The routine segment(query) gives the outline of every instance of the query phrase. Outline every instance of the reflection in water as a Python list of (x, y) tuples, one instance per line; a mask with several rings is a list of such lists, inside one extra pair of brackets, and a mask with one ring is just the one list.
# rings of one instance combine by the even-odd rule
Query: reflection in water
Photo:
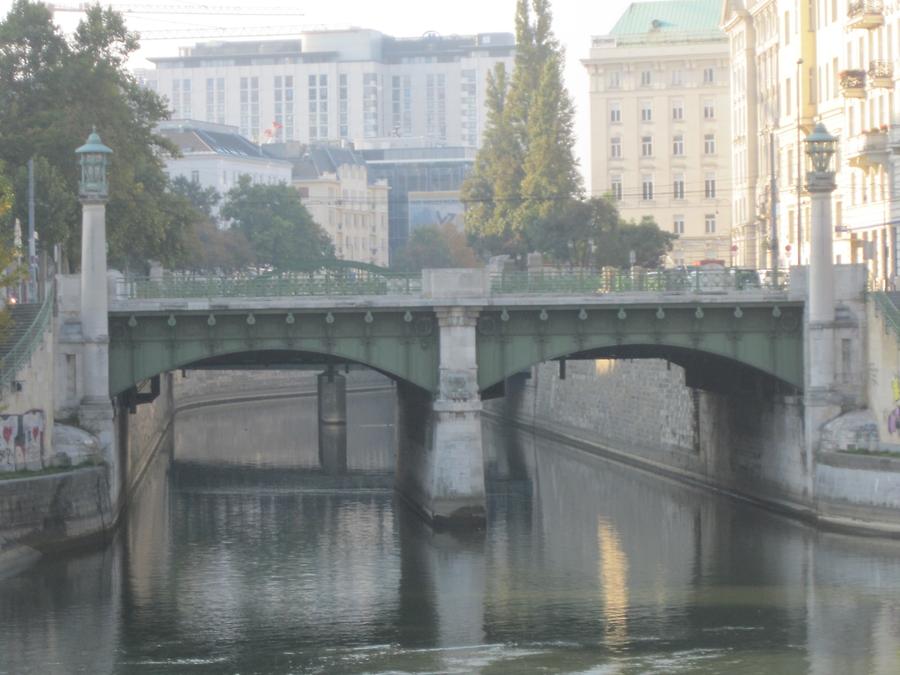
[[(393, 498), (385, 471), (393, 465), (393, 449), (349, 421), (348, 476), (331, 476), (319, 471), (315, 419), (300, 399), (253, 407), (212, 409), (177, 419), (175, 457), (192, 465), (170, 464), (173, 453), (159, 456), (141, 487), (121, 537), (105, 550), (49, 560), (17, 577), (0, 581), (0, 673), (49, 673), (536, 672), (877, 673), (900, 673), (900, 544), (822, 534), (752, 508), (602, 460), (535, 436), (485, 424), (489, 474), (489, 523), (485, 534), (434, 533)], [(356, 424), (381, 424), (394, 418), (382, 396), (374, 393), (357, 401)], [(198, 463), (214, 461), (242, 468), (219, 471)], [(265, 438), (273, 451), (250, 444), (251, 438)]]

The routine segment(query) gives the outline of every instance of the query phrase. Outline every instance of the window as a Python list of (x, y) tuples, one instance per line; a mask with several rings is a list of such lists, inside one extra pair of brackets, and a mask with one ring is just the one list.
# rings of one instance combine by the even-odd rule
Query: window
[(609, 113), (609, 119), (611, 123), (617, 123), (621, 122), (621, 105), (619, 101), (610, 102)]
[(683, 86), (683, 71), (677, 69), (672, 71), (672, 78), (671, 82), (672, 86)]
[(675, 156), (684, 156), (684, 140), (683, 135), (679, 134), (673, 137), (673, 150), (672, 154)]
[(609, 77), (608, 86), (609, 89), (619, 89), (621, 85), (621, 76), (619, 72), (612, 72)]
[(622, 201), (622, 180), (621, 175), (613, 174), (610, 178), (610, 190), (612, 197), (614, 201)]
[(647, 87), (651, 85), (652, 79), (651, 71), (647, 70), (641, 71), (640, 82), (642, 87)]
[(673, 233), (680, 235), (684, 233), (684, 215), (675, 215), (673, 218)]
[(653, 149), (652, 136), (643, 136), (641, 140), (641, 153), (643, 157), (651, 157), (653, 154)]
[(714, 199), (716, 196), (716, 179), (714, 173), (707, 173), (705, 177), (704, 186), (704, 190), (705, 198), (710, 199)]
[(709, 120), (715, 119), (715, 105), (713, 100), (708, 99), (703, 102), (703, 111), (704, 119)]
[(716, 154), (716, 143), (714, 134), (705, 134), (704, 139), (704, 154), (711, 155)]
[(339, 77), (339, 131), (341, 139), (349, 137), (349, 102), (348, 76), (342, 73)]
[(685, 183), (683, 174), (675, 174), (673, 178), (673, 198), (677, 200), (683, 200), (685, 197)]
[(198, 183), (200, 182), (200, 178), (199, 171), (197, 170), (192, 170), (191, 173), (191, 182), (194, 183)]
[(715, 69), (711, 67), (708, 67), (703, 69), (703, 80), (704, 84), (711, 84), (715, 83)]
[(672, 108), (672, 119), (680, 121), (684, 119), (684, 104), (682, 100), (673, 101)]
[(622, 157), (622, 153), (621, 138), (617, 136), (610, 139), (610, 157), (614, 159), (618, 159)]
[(652, 175), (642, 175), (642, 199), (646, 201), (653, 200), (654, 190), (653, 178)]
[(706, 214), (705, 217), (705, 232), (708, 234), (712, 234), (716, 232), (716, 216), (713, 214)]
[(641, 122), (648, 122), (652, 121), (652, 103), (649, 101), (641, 101)]

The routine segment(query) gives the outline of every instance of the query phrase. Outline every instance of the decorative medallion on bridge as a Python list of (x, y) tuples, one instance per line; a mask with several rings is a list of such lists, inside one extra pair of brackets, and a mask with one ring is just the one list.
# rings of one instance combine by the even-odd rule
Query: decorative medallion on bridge
[(624, 320), (627, 318), (627, 314), (624, 308), (620, 308), (617, 314), (617, 318), (620, 320)]
[(136, 327), (138, 323), (136, 317), (133, 315), (131, 315), (128, 320), (127, 324), (130, 328), (134, 328)]
[(408, 310), (404, 314), (403, 318), (404, 322), (409, 323), (413, 322), (413, 317), (412, 313)]
[(246, 322), (249, 326), (252, 326), (256, 324), (256, 320), (254, 314), (251, 313), (247, 315)]
[(176, 326), (177, 322), (175, 317), (174, 314), (170, 314), (167, 320), (167, 324), (170, 328), (174, 328)]
[(777, 306), (774, 306), (772, 312), (772, 316), (776, 319), (780, 318), (782, 316), (782, 312), (779, 306), (775, 305)]
[(325, 322), (330, 325), (335, 323), (335, 319), (334, 315), (330, 312), (328, 312), (325, 318)]
[(500, 317), (501, 321), (505, 322), (509, 322), (510, 316), (506, 308), (502, 308), (504, 309), (501, 312)]
[(364, 319), (365, 323), (369, 324), (373, 323), (374, 319), (373, 314), (369, 311), (368, 310), (364, 317)]
[(214, 315), (210, 314), (207, 320), (207, 326), (212, 327), (216, 326), (217, 321)]
[(657, 311), (655, 315), (658, 320), (663, 320), (666, 316), (664, 311), (662, 307), (660, 306)]
[(698, 306), (694, 314), (697, 320), (698, 319), (699, 320), (704, 318), (704, 313), (702, 308)]
[(743, 312), (742, 310), (739, 306), (735, 308), (734, 313), (734, 317), (740, 320), (743, 316)]
[(293, 325), (295, 322), (295, 318), (294, 314), (289, 312), (286, 316), (285, 319), (285, 323), (288, 325)]
[(542, 309), (539, 315), (539, 319), (542, 321), (547, 321), (549, 317), (548, 313), (547, 313), (546, 309)]
[(581, 308), (578, 314), (578, 318), (580, 321), (584, 321), (588, 319), (588, 314), (584, 308)]

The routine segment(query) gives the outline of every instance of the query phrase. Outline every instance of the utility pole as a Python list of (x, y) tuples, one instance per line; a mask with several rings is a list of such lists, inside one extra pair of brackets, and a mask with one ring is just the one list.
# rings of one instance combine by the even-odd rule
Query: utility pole
[(769, 138), (770, 188), (770, 226), (771, 230), (770, 237), (770, 251), (773, 285), (777, 288), (779, 275), (778, 266), (778, 256), (779, 252), (778, 243), (777, 216), (777, 182), (775, 164), (775, 136), (774, 131), (770, 131)]
[(35, 223), (35, 199), (34, 162), (32, 157), (28, 162), (28, 266), (29, 274), (27, 288), (27, 302), (33, 302), (37, 301), (36, 292), (37, 277), (36, 262)]
[(797, 227), (796, 231), (797, 237), (797, 264), (799, 267), (802, 263), (802, 208), (802, 158), (803, 154), (802, 145), (801, 118), (801, 84), (802, 66), (804, 62), (801, 56), (797, 61), (797, 174), (796, 179), (797, 201)]

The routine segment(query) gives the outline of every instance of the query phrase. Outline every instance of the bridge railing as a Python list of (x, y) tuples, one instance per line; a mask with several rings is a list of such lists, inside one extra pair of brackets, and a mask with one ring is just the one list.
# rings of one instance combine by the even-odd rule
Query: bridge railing
[(346, 271), (331, 271), (309, 273), (290, 273), (252, 277), (213, 277), (182, 275), (167, 275), (162, 278), (128, 277), (118, 280), (116, 297), (126, 299), (159, 299), (253, 297), (396, 295), (410, 295), (421, 293), (421, 278), (417, 275), (389, 274), (364, 270)]
[(49, 284), (46, 291), (40, 309), (31, 324), (4, 356), (0, 357), (0, 389), (14, 380), (17, 374), (29, 360), (44, 338), (44, 334), (52, 316), (52, 310), (55, 299), (55, 288), (53, 284)]
[(777, 274), (767, 270), (738, 269), (734, 268), (710, 269), (697, 269), (683, 268), (650, 270), (588, 269), (543, 269), (523, 271), (507, 271), (491, 274), (491, 292), (497, 294), (565, 293), (596, 294), (646, 292), (689, 293), (725, 293), (756, 290), (785, 290), (789, 281), (786, 272), (781, 271)]

